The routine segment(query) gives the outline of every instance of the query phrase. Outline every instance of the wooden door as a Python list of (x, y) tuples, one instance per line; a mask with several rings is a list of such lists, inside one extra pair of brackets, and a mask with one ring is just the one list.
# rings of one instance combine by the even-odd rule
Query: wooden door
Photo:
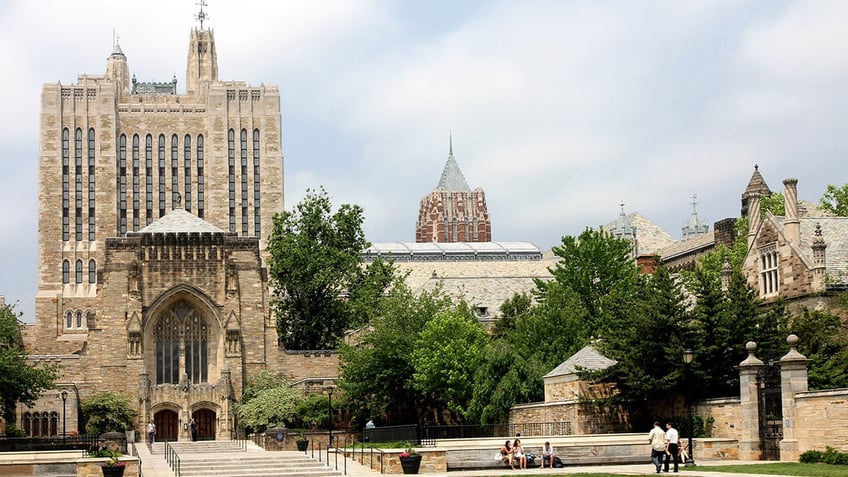
[(156, 427), (156, 441), (178, 441), (179, 423), (178, 415), (175, 411), (167, 410), (163, 410), (156, 413), (154, 417), (154, 423)]
[(216, 414), (214, 411), (207, 409), (200, 409), (195, 411), (192, 417), (194, 418), (197, 425), (197, 440), (215, 440), (216, 436)]

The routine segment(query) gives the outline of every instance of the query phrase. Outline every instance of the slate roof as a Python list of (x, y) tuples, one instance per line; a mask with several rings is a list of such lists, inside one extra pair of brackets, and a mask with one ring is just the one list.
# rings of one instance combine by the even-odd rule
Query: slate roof
[(814, 238), (817, 224), (821, 224), (821, 233), (827, 247), (825, 251), (825, 264), (829, 285), (848, 285), (848, 217), (799, 217), (801, 242), (800, 247), (809, 260), (812, 261), (812, 250), (811, 246)]
[[(633, 212), (625, 215), (636, 229), (636, 235), (638, 247), (637, 255), (651, 255), (658, 249), (669, 246), (675, 242), (674, 238), (666, 231), (637, 212)], [(601, 226), (601, 230), (610, 231), (617, 224), (620, 219)]]
[(560, 376), (572, 375), (584, 370), (596, 371), (605, 369), (617, 364), (617, 361), (608, 358), (602, 355), (591, 345), (587, 345), (551, 371), (542, 377), (542, 379)]
[(530, 242), (426, 242), (422, 243), (412, 242), (389, 242), (387, 243), (374, 243), (367, 249), (362, 254), (364, 260), (372, 260), (378, 257), (403, 261), (444, 261), (509, 260), (542, 260), (542, 251)]
[(229, 233), (183, 209), (174, 209), (162, 217), (151, 223), (137, 232), (128, 233), (127, 235), (153, 233)]
[(679, 255), (685, 254), (694, 251), (713, 247), (715, 244), (715, 231), (710, 231), (687, 240), (678, 241), (654, 251), (655, 254), (659, 256), (665, 261), (672, 259)]
[(439, 182), (437, 189), (441, 189), (449, 191), (471, 191), (453, 155), (452, 150), (452, 143), (450, 152)]

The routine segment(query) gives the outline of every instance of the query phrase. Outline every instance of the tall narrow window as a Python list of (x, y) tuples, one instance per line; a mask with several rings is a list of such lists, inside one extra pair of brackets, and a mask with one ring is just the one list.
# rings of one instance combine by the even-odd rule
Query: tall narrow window
[(228, 184), (229, 232), (236, 232), (235, 223), (235, 147), (234, 130), (229, 128), (228, 135)]
[(83, 317), (82, 311), (78, 310), (75, 313), (75, 326), (78, 330), (82, 328), (82, 315)]
[(78, 259), (75, 263), (75, 283), (79, 284), (83, 282), (83, 265), (82, 260)]
[(197, 200), (198, 206), (198, 211), (197, 215), (200, 219), (204, 217), (204, 206), (205, 208), (204, 198), (204, 139), (203, 135), (198, 135), (197, 140), (197, 180), (198, 196)]
[(66, 329), (71, 329), (73, 326), (73, 312), (71, 311), (67, 311), (65, 315), (65, 325)]
[(184, 139), (184, 168), (185, 174), (184, 181), (185, 185), (184, 196), (184, 205), (186, 211), (191, 211), (191, 197), (192, 185), (191, 176), (192, 178), (191, 169), (191, 135), (186, 135)]
[(140, 144), (138, 135), (134, 133), (132, 140), (132, 194), (133, 216), (132, 220), (133, 224), (133, 231), (138, 231), (140, 224), (140, 187), (139, 150)]
[(195, 312), (185, 319), (185, 357), (186, 373), (192, 383), (201, 383), (207, 381), (208, 346), (208, 331), (206, 321)]
[(178, 208), (179, 196), (179, 167), (178, 144), (178, 138), (175, 133), (171, 138), (171, 171), (172, 177), (171, 181), (172, 189), (172, 199), (171, 210)]
[(88, 129), (88, 241), (95, 241), (96, 237), (96, 233), (95, 229), (96, 221), (95, 207), (96, 189), (95, 172), (96, 168), (95, 147), (95, 132), (93, 128)]
[(158, 140), (158, 184), (159, 188), (158, 193), (159, 217), (165, 216), (166, 211), (166, 179), (165, 174), (166, 142), (164, 134), (160, 134)]
[(145, 221), (145, 225), (149, 225), (153, 219), (153, 149), (152, 136), (147, 133), (145, 140)]
[(118, 232), (121, 237), (126, 236), (127, 226), (127, 202), (126, 195), (127, 191), (126, 162), (127, 143), (126, 135), (121, 134), (119, 141), (119, 162), (118, 166), (119, 172), (119, 202), (118, 206), (119, 228)]
[(260, 188), (261, 184), (260, 179), (260, 136), (258, 128), (253, 130), (253, 178), (254, 222), (254, 233), (256, 237), (261, 237), (261, 218), (260, 195)]
[(69, 261), (66, 259), (62, 261), (62, 280), (63, 284), (66, 284), (70, 283), (70, 265)]
[(94, 259), (90, 259), (88, 265), (88, 282), (93, 285), (96, 281), (96, 263)]
[(763, 295), (769, 295), (777, 293), (779, 289), (778, 260), (779, 262), (778, 252), (775, 244), (760, 249), (760, 280), (761, 284), (760, 288)]
[(69, 190), (70, 186), (69, 173), (69, 132), (68, 128), (64, 128), (62, 132), (62, 241), (69, 241), (70, 219), (69, 206), (70, 208)]
[(83, 163), (82, 159), (83, 155), (83, 136), (82, 129), (77, 128), (75, 132), (75, 167), (74, 171), (75, 193), (74, 201), (75, 205), (75, 212), (74, 216), (75, 226), (75, 240), (79, 242), (83, 240), (83, 218), (82, 214), (83, 200)]
[(248, 236), (248, 185), (247, 156), (248, 144), (247, 131), (242, 128), (241, 135), (241, 189), (241, 208), (242, 236)]

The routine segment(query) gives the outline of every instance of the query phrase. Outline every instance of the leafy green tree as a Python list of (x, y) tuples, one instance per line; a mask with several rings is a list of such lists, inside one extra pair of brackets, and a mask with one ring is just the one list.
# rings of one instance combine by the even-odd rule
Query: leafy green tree
[(461, 418), (466, 416), (468, 403), (471, 399), (474, 385), (474, 374), (480, 362), (481, 353), (488, 339), (482, 327), (467, 307), (459, 307), (458, 309), (442, 312), (426, 323), (415, 344), (411, 359), (414, 371), (413, 382), (416, 389), (428, 396), (431, 400), (444, 402), (447, 408)]
[(763, 212), (768, 211), (777, 216), (785, 216), (785, 198), (783, 194), (778, 192), (774, 192), (768, 196), (760, 196), (760, 205)]
[(474, 380), (475, 384), (468, 410), (468, 419), (483, 424), (493, 424), (507, 422), (510, 408), (517, 403), (527, 401), (529, 373), (523, 361), (512, 344), (504, 338), (495, 338), (481, 351), (481, 365), (476, 372)]
[(360, 206), (344, 204), (333, 213), (331, 200), (325, 190), (308, 191), (304, 200), (295, 206), (294, 210), (275, 215), (273, 229), (269, 244), (270, 258), (269, 263), (271, 283), (274, 294), (274, 310), (277, 320), (277, 330), (282, 344), (289, 349), (327, 349), (336, 347), (346, 331), (361, 326), (367, 318), (367, 309), (383, 293), (393, 274), (392, 267), (378, 260), (366, 268), (361, 265), (361, 252), (369, 246), (362, 231), (363, 211)]
[(500, 319), (496, 322), (492, 331), (492, 336), (497, 337), (503, 337), (516, 327), (515, 325), (518, 320), (529, 312), (532, 306), (532, 301), (530, 296), (525, 292), (520, 293), (516, 293), (505, 301), (499, 308), (501, 315)]
[(841, 187), (836, 187), (835, 185), (827, 184), (826, 191), (820, 200), (821, 207), (837, 216), (844, 217), (848, 216), (848, 182)]
[[(810, 359), (808, 371), (809, 387), (813, 390), (841, 388), (848, 388), (848, 323), (831, 311), (816, 310), (812, 311), (805, 309), (791, 319), (790, 332), (796, 334), (800, 339), (798, 346), (800, 352)], [(847, 297), (848, 292), (842, 292)], [(784, 341), (784, 352), (786, 346)]]
[(594, 330), (610, 318), (612, 307), (607, 305), (617, 300), (632, 298), (633, 291), (637, 282), (638, 270), (631, 256), (632, 243), (626, 240), (616, 238), (604, 231), (587, 228), (579, 237), (567, 236), (563, 237), (561, 246), (553, 247), (552, 252), (561, 259), (551, 271), (554, 280), (548, 282), (536, 279), (537, 295), (544, 296), (546, 289), (556, 283), (564, 289), (568, 288), (574, 291), (586, 313), (587, 325), (590, 330)]
[(258, 431), (263, 431), (270, 427), (283, 427), (293, 422), (297, 417), (298, 408), (305, 399), (303, 392), (291, 386), (282, 375), (275, 374), (267, 370), (263, 370), (252, 377), (247, 383), (243, 392), (241, 402), (236, 405), (235, 412), (242, 426)]
[(342, 379), (339, 385), (348, 400), (354, 422), (364, 422), (373, 417), (380, 417), (382, 421), (398, 424), (405, 423), (417, 423), (430, 403), (412, 386), (414, 369), (411, 359), (419, 335), (428, 321), (441, 312), (451, 310), (452, 302), (440, 288), (415, 295), (404, 282), (402, 278), (396, 278), (383, 300), (379, 301), (368, 326), (362, 329), (355, 345), (342, 344), (339, 349), (340, 372)]
[(15, 410), (18, 402), (32, 407), (44, 391), (51, 389), (58, 376), (58, 367), (46, 365), (33, 365), (28, 362), (21, 333), (20, 313), (14, 312), (14, 305), (0, 305), (0, 398), (3, 408), (3, 416), (7, 429), (13, 432), (16, 421), (16, 415)]
[(121, 432), (132, 428), (136, 412), (133, 406), (132, 398), (124, 394), (116, 392), (106, 391), (96, 394), (82, 401), (80, 408), (83, 425), (86, 433), (98, 435), (107, 432)]

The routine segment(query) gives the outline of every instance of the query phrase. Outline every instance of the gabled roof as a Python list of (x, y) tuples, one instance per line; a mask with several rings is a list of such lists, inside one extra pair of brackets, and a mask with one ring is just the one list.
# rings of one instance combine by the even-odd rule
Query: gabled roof
[(743, 199), (749, 197), (755, 193), (757, 193), (762, 196), (771, 195), (771, 191), (762, 176), (758, 170), (758, 165), (755, 165), (755, 170), (742, 196)]
[(576, 374), (581, 371), (585, 370), (592, 371), (602, 370), (617, 364), (617, 361), (608, 358), (602, 355), (590, 344), (580, 350), (543, 377), (546, 378)]
[(174, 209), (162, 217), (151, 223), (137, 232), (128, 233), (128, 235), (136, 234), (157, 233), (229, 233), (183, 209)]

